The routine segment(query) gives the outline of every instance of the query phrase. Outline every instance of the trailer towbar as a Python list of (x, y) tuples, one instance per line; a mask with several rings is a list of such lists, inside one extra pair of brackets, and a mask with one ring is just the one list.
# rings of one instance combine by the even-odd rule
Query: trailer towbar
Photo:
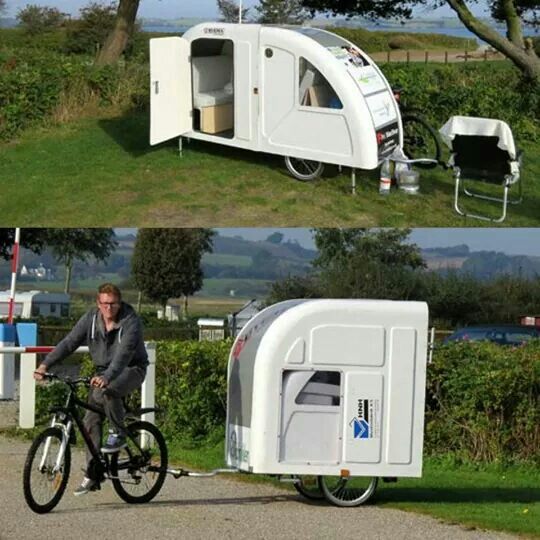
[(203, 473), (199, 472), (195, 472), (182, 469), (176, 469), (168, 468), (166, 472), (170, 474), (176, 479), (184, 476), (191, 477), (198, 477), (203, 478), (208, 477), (212, 477), (222, 473), (236, 473), (240, 472), (239, 469), (229, 468), (215, 469), (209, 472)]

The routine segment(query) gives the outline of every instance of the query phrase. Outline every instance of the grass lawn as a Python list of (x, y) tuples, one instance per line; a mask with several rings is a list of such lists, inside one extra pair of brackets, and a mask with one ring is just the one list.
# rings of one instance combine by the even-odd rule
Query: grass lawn
[[(442, 169), (421, 171), (421, 195), (413, 196), (395, 191), (386, 197), (378, 195), (378, 171), (357, 173), (358, 194), (351, 196), (348, 172), (339, 175), (335, 169), (323, 180), (306, 184), (293, 179), (286, 172), (282, 158), (195, 141), (187, 145), (182, 160), (178, 155), (175, 141), (152, 148), (148, 145), (148, 120), (145, 114), (81, 120), (71, 124), (26, 132), (18, 141), (0, 145), (0, 177), (3, 181), (0, 202), (0, 226), (147, 226), (396, 226), (485, 226), (491, 223), (459, 217), (453, 210), (453, 183), (451, 173)], [(540, 152), (538, 146), (525, 145), (524, 204), (510, 208), (504, 226), (540, 226)], [(480, 203), (471, 202), (470, 210), (480, 211)]]
[[(453, 523), (460, 523), (472, 528), (484, 528), (510, 532), (534, 538), (540, 538), (540, 470), (531, 466), (516, 466), (505, 468), (489, 465), (480, 467), (450, 464), (433, 459), (425, 459), (423, 477), (419, 479), (399, 479), (397, 483), (380, 483), (373, 499), (373, 504), (426, 514)], [(189, 448), (178, 443), (170, 444), (171, 459), (192, 468), (208, 470), (225, 466), (222, 441), (203, 447)], [(260, 482), (264, 477), (256, 475), (243, 475), (233, 477)]]

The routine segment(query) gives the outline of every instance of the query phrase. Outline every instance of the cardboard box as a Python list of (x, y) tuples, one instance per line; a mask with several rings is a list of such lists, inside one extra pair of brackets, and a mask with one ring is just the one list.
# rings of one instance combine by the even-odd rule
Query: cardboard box
[(233, 103), (201, 108), (201, 131), (205, 133), (216, 134), (228, 130), (233, 129), (234, 123), (234, 114)]

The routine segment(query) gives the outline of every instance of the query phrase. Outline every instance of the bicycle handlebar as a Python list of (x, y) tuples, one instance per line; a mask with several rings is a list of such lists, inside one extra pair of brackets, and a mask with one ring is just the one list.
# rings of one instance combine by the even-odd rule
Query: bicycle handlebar
[(91, 377), (81, 377), (73, 379), (69, 376), (63, 377), (53, 373), (49, 372), (42, 373), (38, 372), (33, 373), (38, 373), (46, 380), (57, 380), (66, 384), (73, 386), (81, 385), (90, 386)]

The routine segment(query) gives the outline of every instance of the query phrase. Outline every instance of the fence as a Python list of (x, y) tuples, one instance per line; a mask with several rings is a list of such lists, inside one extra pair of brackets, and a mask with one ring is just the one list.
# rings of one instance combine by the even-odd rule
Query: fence
[(474, 61), (501, 61), (506, 59), (503, 55), (498, 52), (487, 48), (480, 51), (472, 51), (466, 50), (462, 51), (452, 50), (441, 51), (437, 50), (390, 50), (385, 52), (373, 53), (370, 56), (378, 63), (402, 62), (409, 63), (413, 62), (418, 63), (438, 62), (447, 64), (452, 63)]
[[(55, 348), (51, 346), (29, 346), (25, 347), (9, 346), (1, 346), (0, 351), (0, 365), (5, 361), (7, 355), (20, 355), (19, 415), (19, 427), (27, 429), (35, 427), (35, 404), (36, 382), (33, 377), (38, 354), (47, 354)], [(155, 401), (155, 379), (156, 343), (145, 343), (148, 355), (149, 363), (147, 374), (142, 386), (141, 399), (142, 408), (154, 407)], [(154, 412), (142, 415), (143, 419), (154, 422), (155, 418)], [(88, 353), (88, 347), (79, 347), (75, 353)]]

